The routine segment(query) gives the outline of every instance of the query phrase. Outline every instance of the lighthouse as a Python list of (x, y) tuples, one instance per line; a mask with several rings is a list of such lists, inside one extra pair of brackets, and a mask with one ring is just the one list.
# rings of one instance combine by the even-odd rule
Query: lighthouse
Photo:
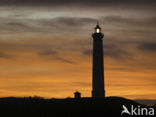
[(104, 35), (101, 31), (101, 27), (100, 27), (98, 22), (97, 21), (97, 25), (96, 25), (94, 33), (92, 34), (93, 40), (93, 67), (92, 71), (93, 69), (92, 74), (92, 97), (95, 98), (103, 98), (105, 97), (104, 82), (104, 64), (103, 49), (103, 41)]

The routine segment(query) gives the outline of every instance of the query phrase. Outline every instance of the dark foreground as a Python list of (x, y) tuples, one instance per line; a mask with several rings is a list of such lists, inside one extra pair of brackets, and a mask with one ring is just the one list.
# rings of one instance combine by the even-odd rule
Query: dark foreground
[[(108, 98), (98, 99), (87, 98), (75, 99), (51, 99), (31, 98), (0, 98), (0, 117), (93, 117), (132, 117), (135, 115), (129, 115), (125, 114), (121, 115), (121, 113), (123, 109), (123, 105), (125, 105), (129, 110), (131, 107), (131, 105), (134, 105), (134, 107), (138, 107), (138, 105), (142, 106), (140, 107), (147, 107), (139, 104), (131, 100), (123, 99), (125, 98), (113, 97), (106, 97)], [(137, 117), (145, 117), (143, 116), (138, 116), (137, 114)]]

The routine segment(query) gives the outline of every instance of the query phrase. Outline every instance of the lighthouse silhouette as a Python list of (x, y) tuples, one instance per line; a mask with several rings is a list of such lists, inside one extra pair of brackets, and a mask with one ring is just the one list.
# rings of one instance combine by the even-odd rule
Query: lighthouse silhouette
[(103, 49), (103, 41), (104, 35), (101, 31), (101, 29), (99, 25), (99, 23), (97, 20), (97, 24), (95, 28), (95, 32), (92, 34), (93, 40), (93, 72), (92, 76), (93, 74), (92, 79), (92, 97), (95, 98), (101, 98), (105, 97), (104, 82), (104, 64)]

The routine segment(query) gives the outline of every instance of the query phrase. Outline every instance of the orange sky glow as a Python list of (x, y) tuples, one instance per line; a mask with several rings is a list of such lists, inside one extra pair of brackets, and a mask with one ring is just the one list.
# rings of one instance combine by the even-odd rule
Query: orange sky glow
[(17, 96), (17, 97), (34, 96), (39, 96), (47, 98), (60, 98), (73, 97), (73, 93), (76, 91), (80, 91), (83, 97), (91, 97), (92, 83), (92, 36), (97, 19), (99, 19), (100, 25), (105, 36), (103, 41), (104, 49), (104, 67), (106, 96), (118, 96), (133, 99), (156, 99), (156, 50), (156, 15), (155, 13), (156, 9), (154, 5), (146, 4), (128, 4), (130, 5), (122, 4), (119, 9), (114, 3), (108, 4), (98, 5), (93, 8), (92, 5), (81, 6), (77, 5), (76, 6), (72, 5), (68, 8), (63, 3), (61, 6), (55, 7), (46, 5), (41, 7), (40, 5), (33, 6), (29, 5), (22, 6), (20, 3), (16, 8), (14, 5), (8, 6), (0, 3), (0, 80), (0, 97)]

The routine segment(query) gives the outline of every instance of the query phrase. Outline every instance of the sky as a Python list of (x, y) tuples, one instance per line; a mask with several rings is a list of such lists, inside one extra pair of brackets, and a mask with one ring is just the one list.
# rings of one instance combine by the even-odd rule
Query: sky
[(76, 91), (80, 91), (83, 97), (90, 97), (92, 88), (92, 48), (93, 40), (91, 36), (98, 19), (104, 35), (103, 43), (104, 47), (104, 54), (105, 84), (106, 96), (118, 96), (131, 99), (156, 99), (156, 17), (156, 4), (155, 0), (75, 0), (1, 0), (0, 3), (0, 97), (17, 96), (17, 97), (32, 96), (39, 96), (49, 98), (60, 98), (73, 97), (73, 93)]

